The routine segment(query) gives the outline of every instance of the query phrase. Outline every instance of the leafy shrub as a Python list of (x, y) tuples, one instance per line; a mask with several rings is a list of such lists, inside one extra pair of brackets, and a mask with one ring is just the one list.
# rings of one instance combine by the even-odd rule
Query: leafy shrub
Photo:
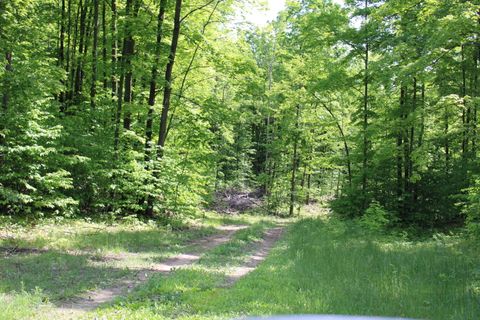
[(361, 209), (365, 203), (369, 203), (364, 198), (361, 193), (357, 190), (352, 188), (353, 189), (346, 189), (344, 193), (339, 197), (333, 200), (330, 204), (333, 211), (343, 217), (350, 218), (360, 217), (363, 213)]
[(477, 179), (475, 183), (472, 187), (467, 190), (467, 201), (464, 210), (465, 215), (466, 213), (466, 224), (468, 232), (472, 235), (476, 237), (480, 237), (480, 179)]
[(389, 216), (390, 216), (389, 212), (385, 210), (383, 206), (376, 201), (372, 201), (369, 207), (366, 209), (365, 213), (360, 220), (360, 224), (366, 229), (370, 231), (380, 231), (385, 229), (385, 228), (390, 222)]

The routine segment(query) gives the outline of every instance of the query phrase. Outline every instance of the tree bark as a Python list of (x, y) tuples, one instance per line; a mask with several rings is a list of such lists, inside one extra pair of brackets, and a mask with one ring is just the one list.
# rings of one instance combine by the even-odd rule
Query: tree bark
[[(135, 41), (133, 37), (133, 33), (131, 29), (131, 18), (135, 19), (138, 15), (140, 4), (140, 0), (127, 0), (126, 14), (129, 21), (126, 28), (126, 35), (124, 39), (124, 48), (123, 52), (125, 76), (124, 101), (127, 108), (125, 111), (123, 123), (125, 130), (130, 130), (131, 124), (131, 113), (128, 107), (133, 101), (133, 71), (132, 60), (134, 55), (135, 49)], [(129, 14), (131, 9), (133, 4), (133, 14)]]
[(403, 133), (405, 106), (405, 98), (406, 94), (404, 86), (402, 84), (400, 95), (400, 109), (398, 130), (397, 137), (397, 187), (398, 209), (399, 213), (403, 216), (404, 214), (404, 190), (403, 185), (404, 187), (403, 176), (403, 160), (404, 162), (403, 147), (404, 141), (403, 137)]
[(70, 50), (71, 54), (69, 54), (70, 59), (67, 63), (68, 67), (68, 87), (67, 98), (69, 105), (73, 101), (75, 94), (74, 95), (75, 89), (76, 68), (77, 62), (77, 44), (79, 41), (79, 21), (81, 17), (82, 9), (81, 5), (82, 1), (81, 0), (77, 7), (77, 10), (75, 16), (74, 25), (73, 44)]
[(176, 0), (174, 21), (174, 25), (171, 43), (170, 47), (170, 51), (165, 73), (165, 81), (163, 97), (162, 110), (160, 124), (159, 135), (157, 145), (158, 149), (157, 154), (157, 159), (161, 159), (164, 153), (164, 149), (167, 133), (168, 116), (170, 107), (170, 102), (172, 91), (172, 77), (179, 37), (180, 36), (181, 18), (182, 0)]
[[(163, 158), (167, 131), (168, 117), (170, 105), (170, 100), (172, 92), (172, 78), (179, 38), (180, 36), (181, 20), (182, 0), (176, 0), (175, 6), (174, 25), (167, 66), (166, 66), (163, 98), (158, 141), (157, 144), (157, 150), (156, 159), (157, 161)], [(147, 205), (147, 215), (153, 215), (154, 200), (153, 197), (149, 197)], [(158, 173), (154, 170), (154, 176), (157, 177)]]
[(97, 72), (98, 72), (98, 46), (99, 16), (99, 0), (93, 0), (94, 9), (93, 24), (93, 35), (92, 58), (92, 73), (91, 78), (90, 101), (91, 107), (93, 110), (96, 106), (96, 97), (97, 89), (96, 84), (98, 76)]
[(289, 215), (292, 216), (294, 215), (294, 209), (296, 197), (296, 174), (298, 162), (298, 137), (300, 109), (300, 105), (297, 104), (296, 109), (296, 113), (295, 134), (293, 150), (292, 165), (291, 179), (290, 186), (290, 198)]
[(406, 85), (404, 89), (404, 95), (403, 118), (403, 151), (404, 155), (403, 157), (404, 161), (403, 166), (404, 170), (403, 187), (403, 208), (404, 214), (406, 214), (407, 208), (407, 194), (409, 193), (410, 165), (410, 156), (409, 152), (410, 148), (409, 146), (410, 142), (409, 131), (409, 122), (408, 124), (411, 108), (409, 98), (408, 85)]
[(444, 126), (445, 146), (444, 144), (445, 152), (445, 166), (446, 174), (450, 173), (449, 172), (450, 162), (450, 151), (449, 132), (449, 116), (448, 111), (449, 113), (448, 107), (449, 106), (445, 105), (445, 116), (444, 114), (445, 120)]
[(467, 158), (468, 148), (468, 134), (469, 126), (468, 112), (468, 108), (465, 101), (466, 93), (466, 76), (467, 68), (465, 58), (465, 45), (462, 45), (461, 50), (461, 59), (462, 77), (462, 81), (460, 91), (460, 95), (463, 100), (463, 105), (464, 107), (462, 111), (462, 122), (463, 126), (462, 135), (463, 136), (462, 141), (462, 155), (465, 160)]
[(419, 148), (422, 147), (423, 143), (424, 136), (425, 130), (425, 109), (426, 105), (425, 96), (425, 85), (426, 84), (422, 83), (421, 90), (421, 119), (420, 130), (418, 140), (418, 146)]
[(415, 204), (416, 195), (415, 184), (411, 180), (413, 174), (414, 166), (412, 156), (414, 151), (415, 145), (415, 120), (417, 105), (417, 89), (418, 91), (417, 83), (417, 79), (418, 78), (414, 77), (413, 87), (412, 110), (411, 110), (414, 117), (410, 126), (410, 134), (409, 157), (409, 167), (410, 179), (409, 184), (410, 188), (409, 191), (411, 195), (411, 200), (410, 209), (414, 208)]
[(103, 89), (106, 91), (108, 87), (107, 64), (107, 32), (106, 11), (106, 0), (103, 0), (102, 3), (102, 62), (103, 84)]
[(85, 46), (86, 28), (87, 9), (86, 0), (83, 2), (80, 0), (79, 6), (80, 10), (80, 17), (79, 40), (79, 47), (77, 59), (77, 64), (75, 72), (74, 90), (73, 95), (73, 99), (76, 100), (81, 92), (82, 90), (83, 67), (82, 58)]
[[(59, 48), (58, 53), (58, 64), (60, 68), (64, 69), (65, 53), (65, 27), (66, 13), (66, 9), (65, 0), (61, 0), (61, 8), (60, 31)], [(62, 113), (65, 111), (65, 102), (66, 98), (65, 87), (65, 82), (62, 78), (61, 82), (62, 84), (62, 90), (59, 95), (60, 109)]]
[(117, 49), (118, 45), (117, 36), (117, 13), (116, 0), (112, 0), (111, 3), (112, 16), (111, 19), (111, 36), (112, 40), (111, 59), (111, 79), (112, 93), (112, 97), (115, 97), (117, 94), (117, 81), (116, 77), (117, 65)]
[[(68, 0), (67, 19), (68, 19), (67, 28), (67, 39), (66, 58), (65, 69), (67, 73), (69, 72), (70, 68), (71, 46), (71, 32), (72, 18), (71, 14), (72, 6), (72, 0)], [(68, 78), (67, 80), (66, 88), (68, 91)]]
[(369, 90), (369, 62), (370, 46), (368, 34), (368, 0), (365, 0), (364, 5), (365, 13), (364, 20), (365, 18), (366, 38), (365, 46), (364, 69), (364, 90), (363, 113), (363, 148), (362, 171), (362, 186), (363, 204), (363, 208), (366, 209), (368, 204), (367, 203), (367, 185), (368, 181), (367, 177), (368, 163), (368, 150), (369, 146), (368, 137), (368, 112)]
[[(184, 73), (179, 91), (179, 99), (182, 97), (185, 89), (186, 81), (195, 61), (196, 57), (203, 42), (199, 41), (196, 45), (188, 66)], [(217, 0), (216, 4), (210, 13), (205, 23), (203, 24), (201, 32), (202, 37), (203, 37), (209, 24), (210, 24), (214, 14), (216, 11), (220, 2), (225, 0)], [(174, 106), (167, 126), (166, 139), (172, 126), (172, 125), (176, 110), (176, 106)]]
[[(151, 73), (149, 97), (148, 102), (149, 107), (148, 112), (146, 126), (145, 158), (146, 166), (147, 170), (149, 170), (152, 157), (153, 120), (154, 108), (156, 97), (156, 92), (158, 71), (158, 67), (160, 63), (161, 50), (161, 46), (163, 35), (163, 26), (165, 13), (168, 0), (161, 0), (159, 10), (157, 22), (157, 32), (154, 63), (153, 64)], [(154, 214), (153, 209), (153, 198), (151, 195), (147, 197), (147, 205), (145, 213), (146, 217), (153, 217)]]
[(307, 176), (307, 187), (306, 200), (305, 204), (308, 205), (310, 204), (311, 185), (311, 179), (312, 175), (309, 173)]
[[(479, 78), (478, 73), (480, 58), (480, 45), (474, 49), (473, 60), (474, 69), (473, 84), (473, 96), (479, 98)], [(473, 106), (473, 112), (472, 145), (472, 157), (475, 158), (477, 154), (477, 148), (478, 118), (478, 101)], [(480, 25), (480, 18), (479, 23)], [(479, 14), (480, 16), (480, 11)]]

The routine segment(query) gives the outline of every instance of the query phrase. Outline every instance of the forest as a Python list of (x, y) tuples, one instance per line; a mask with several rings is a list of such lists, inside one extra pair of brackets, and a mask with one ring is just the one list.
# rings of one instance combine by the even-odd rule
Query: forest
[[(55, 312), (88, 311), (87, 318), (124, 319), (234, 319), (239, 316), (282, 314), (353, 314), (440, 319), (480, 319), (480, 267), (478, 243), (480, 236), (480, 127), (480, 0), (289, 0), (273, 21), (257, 26), (238, 18), (263, 1), (243, 0), (0, 0), (0, 302), (10, 306), (0, 319), (50, 318)], [(79, 301), (81, 294), (104, 288), (112, 298), (125, 299), (108, 307), (94, 305)], [(169, 259), (185, 250), (203, 253), (192, 270)], [(120, 294), (120, 288), (111, 285), (126, 277), (136, 289), (131, 295)], [(255, 249), (272, 252), (260, 266), (248, 260)], [(165, 259), (169, 274), (147, 263)], [(132, 280), (131, 270), (147, 270), (144, 278)], [(284, 292), (270, 301), (264, 297), (276, 291)], [(215, 248), (202, 242), (202, 238), (220, 244)], [(231, 276), (224, 268), (238, 265)], [(242, 263), (253, 272), (242, 274)], [(355, 269), (367, 276), (355, 279)], [(354, 304), (367, 288), (371, 292)], [(272, 284), (257, 288), (255, 281)], [(320, 260), (332, 262), (319, 268)]]

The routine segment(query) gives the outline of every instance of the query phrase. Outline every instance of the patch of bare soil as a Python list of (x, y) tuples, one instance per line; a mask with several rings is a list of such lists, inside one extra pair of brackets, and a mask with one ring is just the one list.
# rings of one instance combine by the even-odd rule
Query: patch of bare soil
[(268, 230), (265, 234), (262, 241), (258, 243), (255, 249), (254, 253), (249, 256), (244, 264), (233, 269), (227, 277), (227, 280), (223, 287), (228, 287), (233, 285), (240, 279), (256, 269), (260, 263), (264, 261), (277, 242), (282, 236), (284, 231), (284, 227), (277, 227)]
[(216, 192), (215, 197), (215, 201), (213, 207), (214, 210), (221, 213), (227, 213), (231, 214), (240, 213), (254, 209), (261, 206), (263, 202), (263, 198), (264, 194), (261, 190), (257, 190), (252, 192), (242, 191), (231, 189), (225, 190)]
[(194, 241), (190, 244), (196, 247), (194, 251), (188, 253), (180, 254), (157, 264), (152, 265), (149, 269), (136, 270), (135, 275), (121, 279), (113, 286), (89, 292), (82, 296), (59, 304), (55, 314), (63, 319), (72, 319), (77, 317), (83, 313), (93, 310), (103, 304), (111, 301), (117, 297), (124, 295), (130, 292), (137, 286), (145, 282), (154, 275), (160, 273), (167, 274), (176, 269), (188, 266), (198, 261), (203, 253), (213, 248), (229, 241), (236, 232), (247, 227), (245, 226), (225, 226), (220, 228), (222, 233)]

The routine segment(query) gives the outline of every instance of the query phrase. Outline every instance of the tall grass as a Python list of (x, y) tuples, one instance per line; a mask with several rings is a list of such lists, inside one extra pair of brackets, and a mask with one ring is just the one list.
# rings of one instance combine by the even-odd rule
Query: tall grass
[(449, 236), (437, 236), (429, 240), (413, 242), (380, 235), (366, 234), (353, 223), (322, 219), (306, 219), (293, 226), (283, 244), (255, 273), (239, 282), (232, 290), (221, 289), (198, 295), (188, 302), (196, 313), (214, 315), (244, 314), (255, 315), (282, 314), (334, 314), (396, 316), (435, 320), (480, 319), (480, 257), (478, 247), (459, 237)]
[(29, 292), (23, 291), (17, 294), (11, 295), (0, 293), (0, 304), (1, 308), (0, 315), (0, 320), (5, 320), (31, 319), (42, 310), (37, 309), (42, 304), (43, 310), (41, 311), (47, 311), (49, 306), (44, 303), (45, 298), (39, 289)]

